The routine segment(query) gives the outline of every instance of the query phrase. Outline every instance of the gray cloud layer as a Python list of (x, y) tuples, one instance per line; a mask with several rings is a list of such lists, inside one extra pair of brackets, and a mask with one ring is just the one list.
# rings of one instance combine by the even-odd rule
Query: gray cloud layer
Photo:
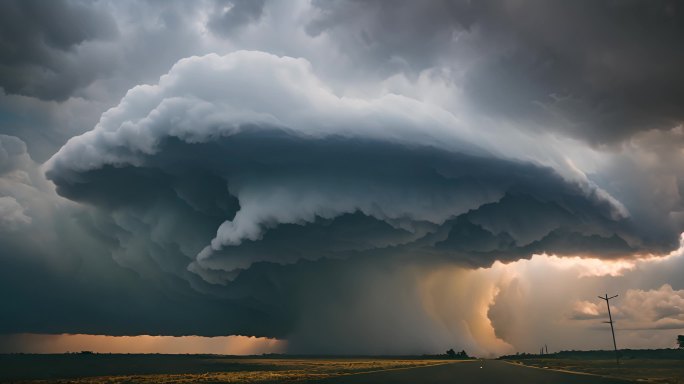
[(106, 12), (86, 3), (74, 3), (60, 0), (47, 3), (36, 1), (5, 1), (0, 6), (0, 85), (7, 92), (47, 99), (65, 100), (77, 89), (87, 84), (95, 78), (98, 63), (79, 63), (75, 58), (79, 49), (88, 41), (114, 38), (118, 32), (115, 22)]
[(684, 36), (682, 5), (675, 1), (630, 1), (626, 2), (586, 1), (441, 1), (425, 3), (405, 1), (329, 2), (315, 2), (322, 11), (309, 23), (307, 31), (313, 35), (328, 34), (366, 71), (408, 71), (413, 73), (436, 66), (452, 67), (468, 98), (478, 109), (509, 119), (516, 119), (543, 129), (557, 129), (564, 133), (600, 144), (622, 139), (638, 130), (671, 128), (682, 121), (683, 81), (679, 68), (684, 64), (684, 56), (678, 48)]

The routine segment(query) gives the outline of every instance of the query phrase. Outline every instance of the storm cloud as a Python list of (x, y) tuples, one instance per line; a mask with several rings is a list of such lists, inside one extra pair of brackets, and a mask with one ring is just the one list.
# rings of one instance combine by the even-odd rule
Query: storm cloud
[(90, 40), (110, 39), (116, 36), (117, 30), (114, 20), (105, 12), (86, 3), (75, 3), (64, 1), (55, 1), (47, 4), (37, 1), (5, 1), (0, 6), (0, 85), (6, 92), (53, 100), (64, 100), (76, 89), (91, 81), (95, 77), (94, 66), (84, 66), (74, 60), (77, 50)]
[[(196, 259), (192, 270), (204, 267), (231, 272), (248, 268), (255, 261), (287, 262), (318, 258), (328, 253), (369, 251), (388, 247), (413, 248), (412, 252), (450, 251), (476, 265), (487, 265), (497, 259), (516, 258), (538, 252), (628, 254), (649, 245), (632, 228), (627, 210), (596, 185), (565, 179), (548, 167), (490, 154), (477, 140), (477, 133), (462, 127), (450, 113), (397, 95), (368, 100), (336, 97), (313, 76), (306, 61), (244, 51), (221, 57), (213, 55), (182, 60), (155, 86), (141, 86), (130, 91), (119, 106), (105, 113), (93, 131), (72, 139), (47, 163), (47, 173), (63, 196), (124, 212), (130, 208), (148, 210), (169, 195), (165, 216), (192, 210), (203, 224), (223, 218), (211, 241), (198, 251), (196, 242), (178, 245)], [(163, 219), (151, 231), (170, 227)], [(270, 240), (278, 244), (271, 249), (262, 243)], [(287, 225), (288, 236), (277, 235)]]
[[(103, 1), (5, 2), (0, 38), (0, 289), (14, 294), (0, 311), (0, 333), (78, 333), (120, 335), (243, 335), (286, 339), (289, 351), (308, 353), (435, 353), (454, 347), (486, 355), (536, 347), (533, 330), (559, 345), (601, 347), (599, 340), (581, 341), (603, 313), (590, 299), (614, 283), (626, 301), (617, 305), (634, 346), (648, 344), (633, 331), (680, 328), (681, 258), (673, 256), (684, 228), (682, 103), (681, 5), (669, 1), (589, 2), (534, 1), (346, 2), (200, 1), (200, 3)], [(553, 307), (570, 337), (554, 337), (543, 305)], [(645, 313), (632, 310), (641, 299), (650, 303)], [(565, 298), (551, 306), (553, 294)]]
[(624, 2), (590, 1), (439, 1), (430, 3), (370, 1), (355, 2), (339, 1), (313, 2), (321, 10), (306, 28), (311, 35), (326, 34), (368, 72), (383, 71), (417, 73), (435, 67), (446, 67), (452, 71), (452, 82), (463, 90), (469, 102), (487, 113), (522, 122), (533, 129), (558, 130), (594, 144), (610, 144), (640, 130), (671, 128), (682, 122), (683, 84), (680, 68), (684, 62), (684, 56), (678, 48), (684, 35), (682, 5), (675, 1), (628, 1)]

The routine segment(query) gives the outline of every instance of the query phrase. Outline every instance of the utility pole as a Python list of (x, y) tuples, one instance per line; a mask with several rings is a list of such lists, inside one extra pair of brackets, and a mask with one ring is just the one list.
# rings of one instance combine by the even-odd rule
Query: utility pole
[(548, 347), (546, 343), (545, 345), (545, 350), (547, 356), (548, 354)]
[(616, 362), (619, 366), (619, 354), (617, 349), (615, 336), (613, 322), (610, 307), (609, 300), (618, 297), (618, 295), (615, 295), (609, 298), (607, 294), (605, 294), (605, 297), (597, 296), (601, 299), (606, 301), (609, 317), (609, 321), (604, 323), (609, 323), (611, 327), (612, 336), (613, 340), (614, 348), (616, 356)]

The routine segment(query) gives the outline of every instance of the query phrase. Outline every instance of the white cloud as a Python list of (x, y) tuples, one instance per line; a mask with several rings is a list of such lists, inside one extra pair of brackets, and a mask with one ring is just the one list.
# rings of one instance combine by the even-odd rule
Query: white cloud
[(619, 307), (621, 313), (624, 318), (624, 322), (621, 327), (627, 329), (684, 329), (684, 290), (674, 290), (670, 284), (664, 284), (657, 289), (648, 290), (632, 289), (627, 291)]
[(0, 230), (15, 231), (24, 227), (31, 223), (31, 218), (25, 214), (24, 208), (12, 197), (8, 196), (0, 196)]

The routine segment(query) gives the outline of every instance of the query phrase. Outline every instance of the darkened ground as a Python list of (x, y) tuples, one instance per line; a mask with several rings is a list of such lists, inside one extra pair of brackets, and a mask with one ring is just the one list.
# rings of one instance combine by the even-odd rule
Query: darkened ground
[(504, 356), (501, 359), (533, 367), (545, 369), (561, 370), (634, 380), (645, 380), (655, 383), (669, 383), (680, 384), (684, 383), (684, 349), (661, 349), (657, 350), (619, 350), (620, 364), (616, 363), (615, 351), (565, 351), (557, 353), (541, 355), (532, 355), (528, 354)]
[[(78, 353), (74, 354), (10, 354), (0, 355), (0, 382), (36, 380), (61, 380), (70, 379), (80, 383), (92, 382), (86, 378), (100, 377), (109, 377), (109, 382), (119, 382), (114, 377), (120, 377), (125, 381), (139, 382), (143, 381), (156, 382), (164, 376), (174, 375), (174, 382), (208, 381), (213, 382), (262, 382), (308, 378), (317, 379), (334, 375), (391, 369), (432, 365), (458, 361), (454, 359), (445, 360), (434, 357), (362, 357), (336, 358), (274, 355), (260, 356), (182, 355), (146, 354), (105, 354)], [(148, 375), (157, 376), (157, 378), (143, 377)]]
[(487, 360), (483, 361), (471, 361), (459, 363), (400, 370), (389, 370), (364, 374), (336, 377), (318, 381), (313, 381), (322, 384), (370, 384), (381, 383), (404, 384), (492, 384), (496, 383), (515, 384), (626, 384), (633, 383), (633, 381), (590, 375), (563, 372), (545, 369), (536, 369), (494, 360)]
[(189, 383), (194, 382), (217, 383), (275, 383), (279, 382), (368, 383), (382, 382), (403, 383), (446, 383), (458, 378), (460, 383), (517, 382), (528, 384), (539, 383), (619, 383), (638, 380), (656, 383), (684, 384), (684, 350), (631, 351), (622, 350), (620, 366), (616, 365), (613, 351), (573, 351), (544, 355), (515, 355), (501, 357), (505, 361), (483, 360), (460, 360), (443, 356), (371, 357), (324, 357), (277, 355), (249, 356), (133, 354), (98, 354), (86, 353), (64, 354), (12, 354), (0, 355), (0, 382), (93, 384), (98, 383)]
[(82, 377), (139, 374), (186, 373), (194, 373), (247, 370), (254, 369), (270, 370), (277, 369), (275, 365), (264, 364), (257, 367), (252, 365), (240, 363), (233, 358), (229, 360), (214, 357), (210, 355), (174, 355), (152, 354), (8, 354), (0, 356), (0, 380), (75, 378)]

